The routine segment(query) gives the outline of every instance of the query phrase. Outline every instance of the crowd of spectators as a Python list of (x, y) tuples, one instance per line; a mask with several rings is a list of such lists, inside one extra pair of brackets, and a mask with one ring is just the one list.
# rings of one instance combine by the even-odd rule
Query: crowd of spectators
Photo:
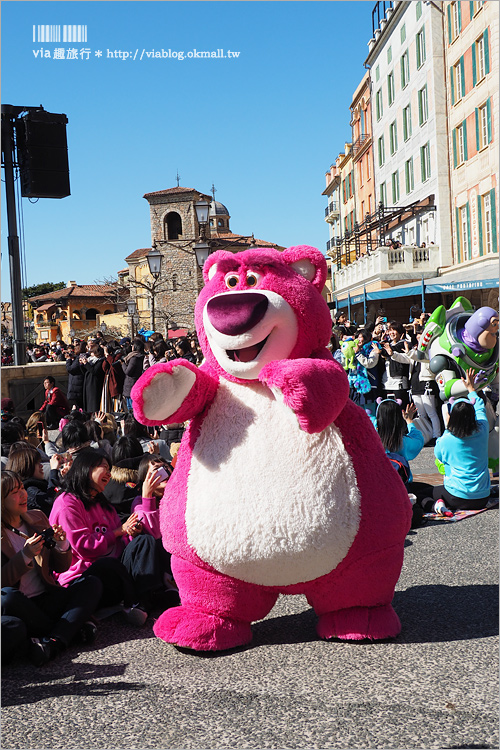
[[(138, 423), (133, 414), (129, 391), (147, 367), (180, 357), (201, 365), (202, 355), (194, 335), (171, 342), (156, 332), (146, 342), (142, 337), (105, 341), (103, 336), (32, 349), (30, 361), (65, 361), (68, 375), (66, 395), (50, 374), (44, 380), (44, 401), (26, 421), (17, 416), (11, 399), (1, 400), (2, 520), (2, 660), (24, 653), (37, 665), (42, 665), (76, 642), (89, 644), (95, 639), (100, 618), (120, 613), (135, 628), (143, 625), (152, 612), (180, 603), (167, 552), (162, 545), (159, 521), (159, 503), (174, 466), (185, 424), (168, 424), (153, 428)], [(415, 519), (441, 502), (453, 508), (485, 506), (490, 492), (483, 394), (475, 393), (471, 373), (463, 381), (473, 398), (450, 414), (442, 405), (431, 370), (414, 355), (428, 316), (419, 310), (406, 325), (382, 315), (357, 327), (342, 313), (333, 321), (330, 350), (346, 370), (351, 388), (350, 397), (368, 411), (388, 456), (420, 510)], [(433, 447), (444, 468), (445, 480), (442, 488), (414, 482), (409, 465), (426, 444)], [(457, 476), (454, 455), (470, 458), (466, 471)]]

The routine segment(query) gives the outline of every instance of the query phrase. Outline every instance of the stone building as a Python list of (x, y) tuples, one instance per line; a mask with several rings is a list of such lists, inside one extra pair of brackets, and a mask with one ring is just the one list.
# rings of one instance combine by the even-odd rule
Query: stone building
[[(161, 274), (156, 284), (150, 275), (146, 256), (152, 247), (137, 249), (126, 258), (131, 297), (135, 298), (139, 320), (139, 326), (148, 329), (152, 327), (168, 335), (178, 335), (182, 332), (194, 330), (194, 305), (203, 283), (202, 272), (197, 263), (194, 247), (202, 238), (210, 245), (210, 252), (222, 249), (232, 252), (239, 252), (252, 246), (283, 249), (280, 245), (248, 236), (233, 233), (230, 228), (230, 216), (226, 207), (209, 196), (191, 188), (176, 187), (143, 195), (150, 207), (151, 245), (162, 253)], [(200, 200), (204, 200), (211, 204), (208, 227), (199, 227), (194, 204)], [(150, 311), (154, 300), (154, 314)]]

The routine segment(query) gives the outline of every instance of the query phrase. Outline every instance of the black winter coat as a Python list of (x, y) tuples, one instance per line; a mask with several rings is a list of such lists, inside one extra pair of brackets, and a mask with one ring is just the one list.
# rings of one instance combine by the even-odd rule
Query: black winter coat
[(83, 410), (89, 412), (96, 412), (100, 410), (101, 399), (105, 373), (102, 366), (104, 359), (103, 357), (98, 359), (93, 363), (89, 361), (83, 366), (85, 373), (83, 388)]
[(68, 375), (67, 399), (71, 401), (75, 401), (79, 407), (83, 407), (84, 368), (79, 362), (78, 357), (66, 360), (66, 367)]
[(125, 378), (123, 388), (123, 396), (129, 398), (132, 387), (142, 374), (143, 372), (144, 355), (137, 352), (131, 352), (122, 362)]

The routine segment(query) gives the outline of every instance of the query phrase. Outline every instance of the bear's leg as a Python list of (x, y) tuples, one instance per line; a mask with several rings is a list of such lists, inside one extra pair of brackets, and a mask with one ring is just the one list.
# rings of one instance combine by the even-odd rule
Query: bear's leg
[(403, 544), (357, 558), (352, 562), (346, 561), (330, 574), (314, 581), (304, 591), (308, 601), (319, 616), (317, 627), (318, 635), (324, 639), (362, 640), (366, 639), (377, 640), (396, 637), (401, 632), (401, 623), (391, 604), (394, 594), (394, 589), (401, 570), (403, 555)]
[(264, 618), (275, 604), (278, 594), (271, 590), (228, 577), (215, 571), (208, 571), (177, 557), (172, 556), (171, 561), (173, 575), (178, 586), (181, 599), (181, 606), (168, 609), (159, 617), (154, 626), (155, 635), (165, 641), (178, 646), (199, 651), (224, 650), (247, 644), (252, 640), (251, 622)]

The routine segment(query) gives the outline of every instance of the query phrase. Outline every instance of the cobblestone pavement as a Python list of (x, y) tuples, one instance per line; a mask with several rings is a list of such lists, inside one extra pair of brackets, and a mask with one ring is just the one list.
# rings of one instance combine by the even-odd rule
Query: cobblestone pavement
[[(22, 660), (3, 668), (2, 748), (83, 748), (498, 748), (498, 510), (491, 510), (457, 523), (432, 523), (409, 533), (406, 542), (405, 563), (393, 603), (404, 625), (401, 635), (394, 642), (369, 644), (318, 641), (315, 632), (316, 618), (303, 597), (281, 597), (268, 618), (254, 625), (254, 639), (251, 647), (223, 654), (200, 656), (183, 653), (153, 637), (150, 618), (142, 630), (135, 630), (115, 616), (101, 623), (96, 648), (70, 649), (56, 661), (38, 670)], [(433, 472), (432, 449), (426, 449), (412, 465), (414, 475)]]

